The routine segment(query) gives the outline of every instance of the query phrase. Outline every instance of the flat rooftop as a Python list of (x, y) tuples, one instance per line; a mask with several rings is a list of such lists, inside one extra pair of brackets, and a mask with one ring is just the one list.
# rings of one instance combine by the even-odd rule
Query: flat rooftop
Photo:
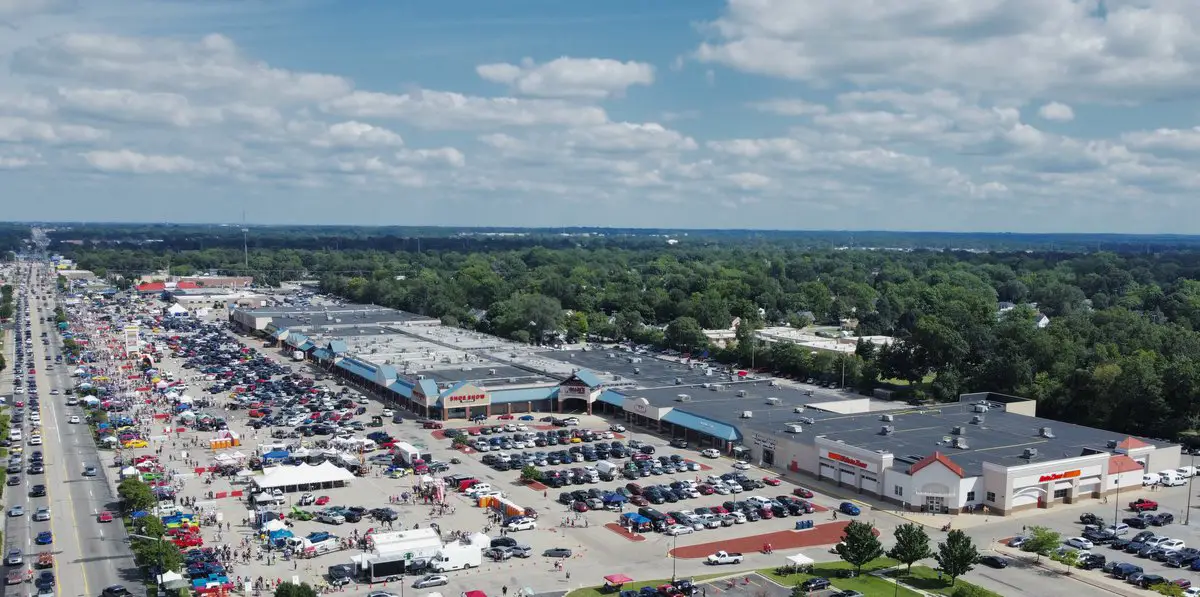
[[(803, 413), (786, 412), (782, 409), (762, 410), (753, 409), (753, 418), (735, 422), (745, 430), (801, 440), (819, 436), (870, 451), (883, 450), (894, 454), (899, 467), (940, 450), (963, 468), (968, 475), (981, 475), (983, 463), (989, 462), (1003, 466), (1015, 466), (1082, 456), (1088, 450), (1109, 451), (1108, 441), (1125, 439), (1123, 434), (1008, 412), (1000, 404), (985, 413), (975, 413), (971, 402), (956, 403), (894, 410), (886, 413), (876, 412), (845, 415), (808, 409)], [(802, 433), (792, 434), (785, 431), (784, 424), (798, 422), (801, 417), (811, 418), (813, 424), (802, 424)], [(966, 448), (953, 448), (954, 427), (962, 427)], [(1037, 448), (1038, 456), (1031, 460), (1022, 457), (1025, 448)], [(1145, 438), (1138, 438), (1156, 447), (1170, 444)], [(1049, 427), (1053, 437), (1041, 437), (1041, 427)], [(886, 424), (895, 430), (887, 436), (881, 432)], [(893, 421), (882, 421), (881, 414), (891, 414)], [(983, 421), (977, 424), (971, 422), (976, 415)]]
[(626, 381), (625, 386), (641, 388), (652, 388), (675, 387), (677, 378), (683, 386), (710, 382), (728, 382), (730, 376), (722, 369), (695, 362), (690, 365), (684, 362), (664, 359), (645, 354), (636, 354), (618, 349), (578, 349), (540, 352), (539, 356), (590, 370), (598, 375), (606, 382)]
[(410, 378), (422, 375), (437, 382), (446, 384), (467, 381), (497, 389), (507, 386), (552, 383), (554, 379), (540, 373), (493, 360), (485, 354), (464, 350), (452, 344), (438, 343), (410, 333), (408, 328), (403, 329), (375, 326), (371, 333), (354, 335), (333, 333), (329, 334), (346, 342), (349, 353), (360, 359), (379, 365), (386, 364), (395, 367), (398, 373)]

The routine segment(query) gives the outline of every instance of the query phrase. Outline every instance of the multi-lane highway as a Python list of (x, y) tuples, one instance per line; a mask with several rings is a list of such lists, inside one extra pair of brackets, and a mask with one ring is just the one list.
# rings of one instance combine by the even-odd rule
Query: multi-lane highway
[[(87, 424), (69, 424), (69, 416), (83, 413), (66, 405), (63, 390), (73, 387), (70, 366), (60, 364), (48, 370), (61, 345), (53, 328), (39, 319), (44, 316), (53, 316), (56, 300), (53, 275), (39, 264), (34, 267), (34, 276), (26, 282), (27, 305), (32, 321), (28, 336), (34, 339), (32, 350), (27, 350), (25, 369), (33, 368), (41, 405), (43, 446), (30, 446), (27, 441), (33, 428), (27, 415), (24, 425), (26, 464), (21, 485), (5, 489), (6, 508), (16, 504), (23, 504), (28, 514), (20, 517), (6, 517), (5, 548), (18, 547), (28, 554), (26, 567), (32, 564), (31, 557), (48, 548), (33, 545), (37, 532), (51, 530), (54, 543), (49, 547), (56, 555), (54, 596), (87, 597), (99, 595), (105, 587), (122, 583), (134, 593), (142, 593), (139, 573), (134, 563), (124, 530), (119, 522), (104, 524), (98, 522), (98, 512), (118, 509), (111, 480), (116, 472), (103, 467)], [(40, 449), (45, 455), (44, 475), (26, 475), (30, 453)], [(2, 596), (33, 594), (37, 591), (31, 584), (7, 586)], [(32, 515), (38, 506), (50, 506), (52, 519), (48, 522), (33, 522)], [(32, 484), (45, 484), (46, 497), (28, 497)], [(83, 471), (89, 464), (99, 469), (99, 476), (85, 478)], [(33, 295), (34, 290), (48, 297), (45, 309)], [(52, 339), (48, 346), (39, 342), (43, 330)], [(23, 325), (23, 320), (17, 318), (16, 325)], [(51, 390), (59, 390), (59, 395), (52, 395)]]

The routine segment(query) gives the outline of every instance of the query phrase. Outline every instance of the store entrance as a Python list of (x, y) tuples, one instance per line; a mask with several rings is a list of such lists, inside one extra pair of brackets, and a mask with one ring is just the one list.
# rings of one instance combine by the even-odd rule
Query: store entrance
[(926, 496), (925, 501), (925, 511), (931, 513), (943, 513), (945, 506), (945, 498), (938, 496)]
[(762, 451), (762, 464), (768, 466), (774, 466), (774, 456), (775, 458), (774, 450), (764, 448)]

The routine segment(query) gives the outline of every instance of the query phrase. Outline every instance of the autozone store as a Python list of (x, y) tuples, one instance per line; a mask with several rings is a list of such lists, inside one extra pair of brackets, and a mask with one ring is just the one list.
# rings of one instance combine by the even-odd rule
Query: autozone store
[(818, 456), (817, 475), (819, 479), (834, 482), (843, 487), (849, 487), (863, 493), (869, 493), (877, 496), (882, 494), (882, 483), (884, 471), (893, 465), (893, 455), (885, 452), (877, 452), (822, 438), (817, 438), (815, 444)]
[(1005, 467), (992, 463), (984, 463), (984, 487), (986, 492), (983, 503), (991, 508), (1001, 510), (1006, 513), (1035, 508), (1047, 508), (1059, 503), (1072, 503), (1080, 499), (1098, 497), (1102, 494), (1106, 485), (1108, 463), (1111, 453), (1097, 453), (1080, 457), (1009, 467)]

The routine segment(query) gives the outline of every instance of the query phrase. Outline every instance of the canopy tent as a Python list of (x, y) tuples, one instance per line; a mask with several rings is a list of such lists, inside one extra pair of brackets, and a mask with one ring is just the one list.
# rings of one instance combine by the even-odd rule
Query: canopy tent
[(269, 469), (263, 476), (254, 478), (254, 483), (258, 488), (264, 489), (328, 485), (348, 482), (354, 478), (353, 473), (327, 462), (317, 465), (286, 466)]
[(789, 563), (798, 566), (806, 566), (814, 564), (814, 560), (801, 553), (798, 553), (786, 558)]
[(167, 313), (170, 315), (176, 317), (186, 316), (189, 312), (187, 309), (177, 303), (176, 303), (167, 308)]
[(630, 582), (633, 582), (633, 579), (623, 574), (610, 574), (612, 575), (605, 576), (604, 579), (607, 583), (615, 585), (619, 585)]

